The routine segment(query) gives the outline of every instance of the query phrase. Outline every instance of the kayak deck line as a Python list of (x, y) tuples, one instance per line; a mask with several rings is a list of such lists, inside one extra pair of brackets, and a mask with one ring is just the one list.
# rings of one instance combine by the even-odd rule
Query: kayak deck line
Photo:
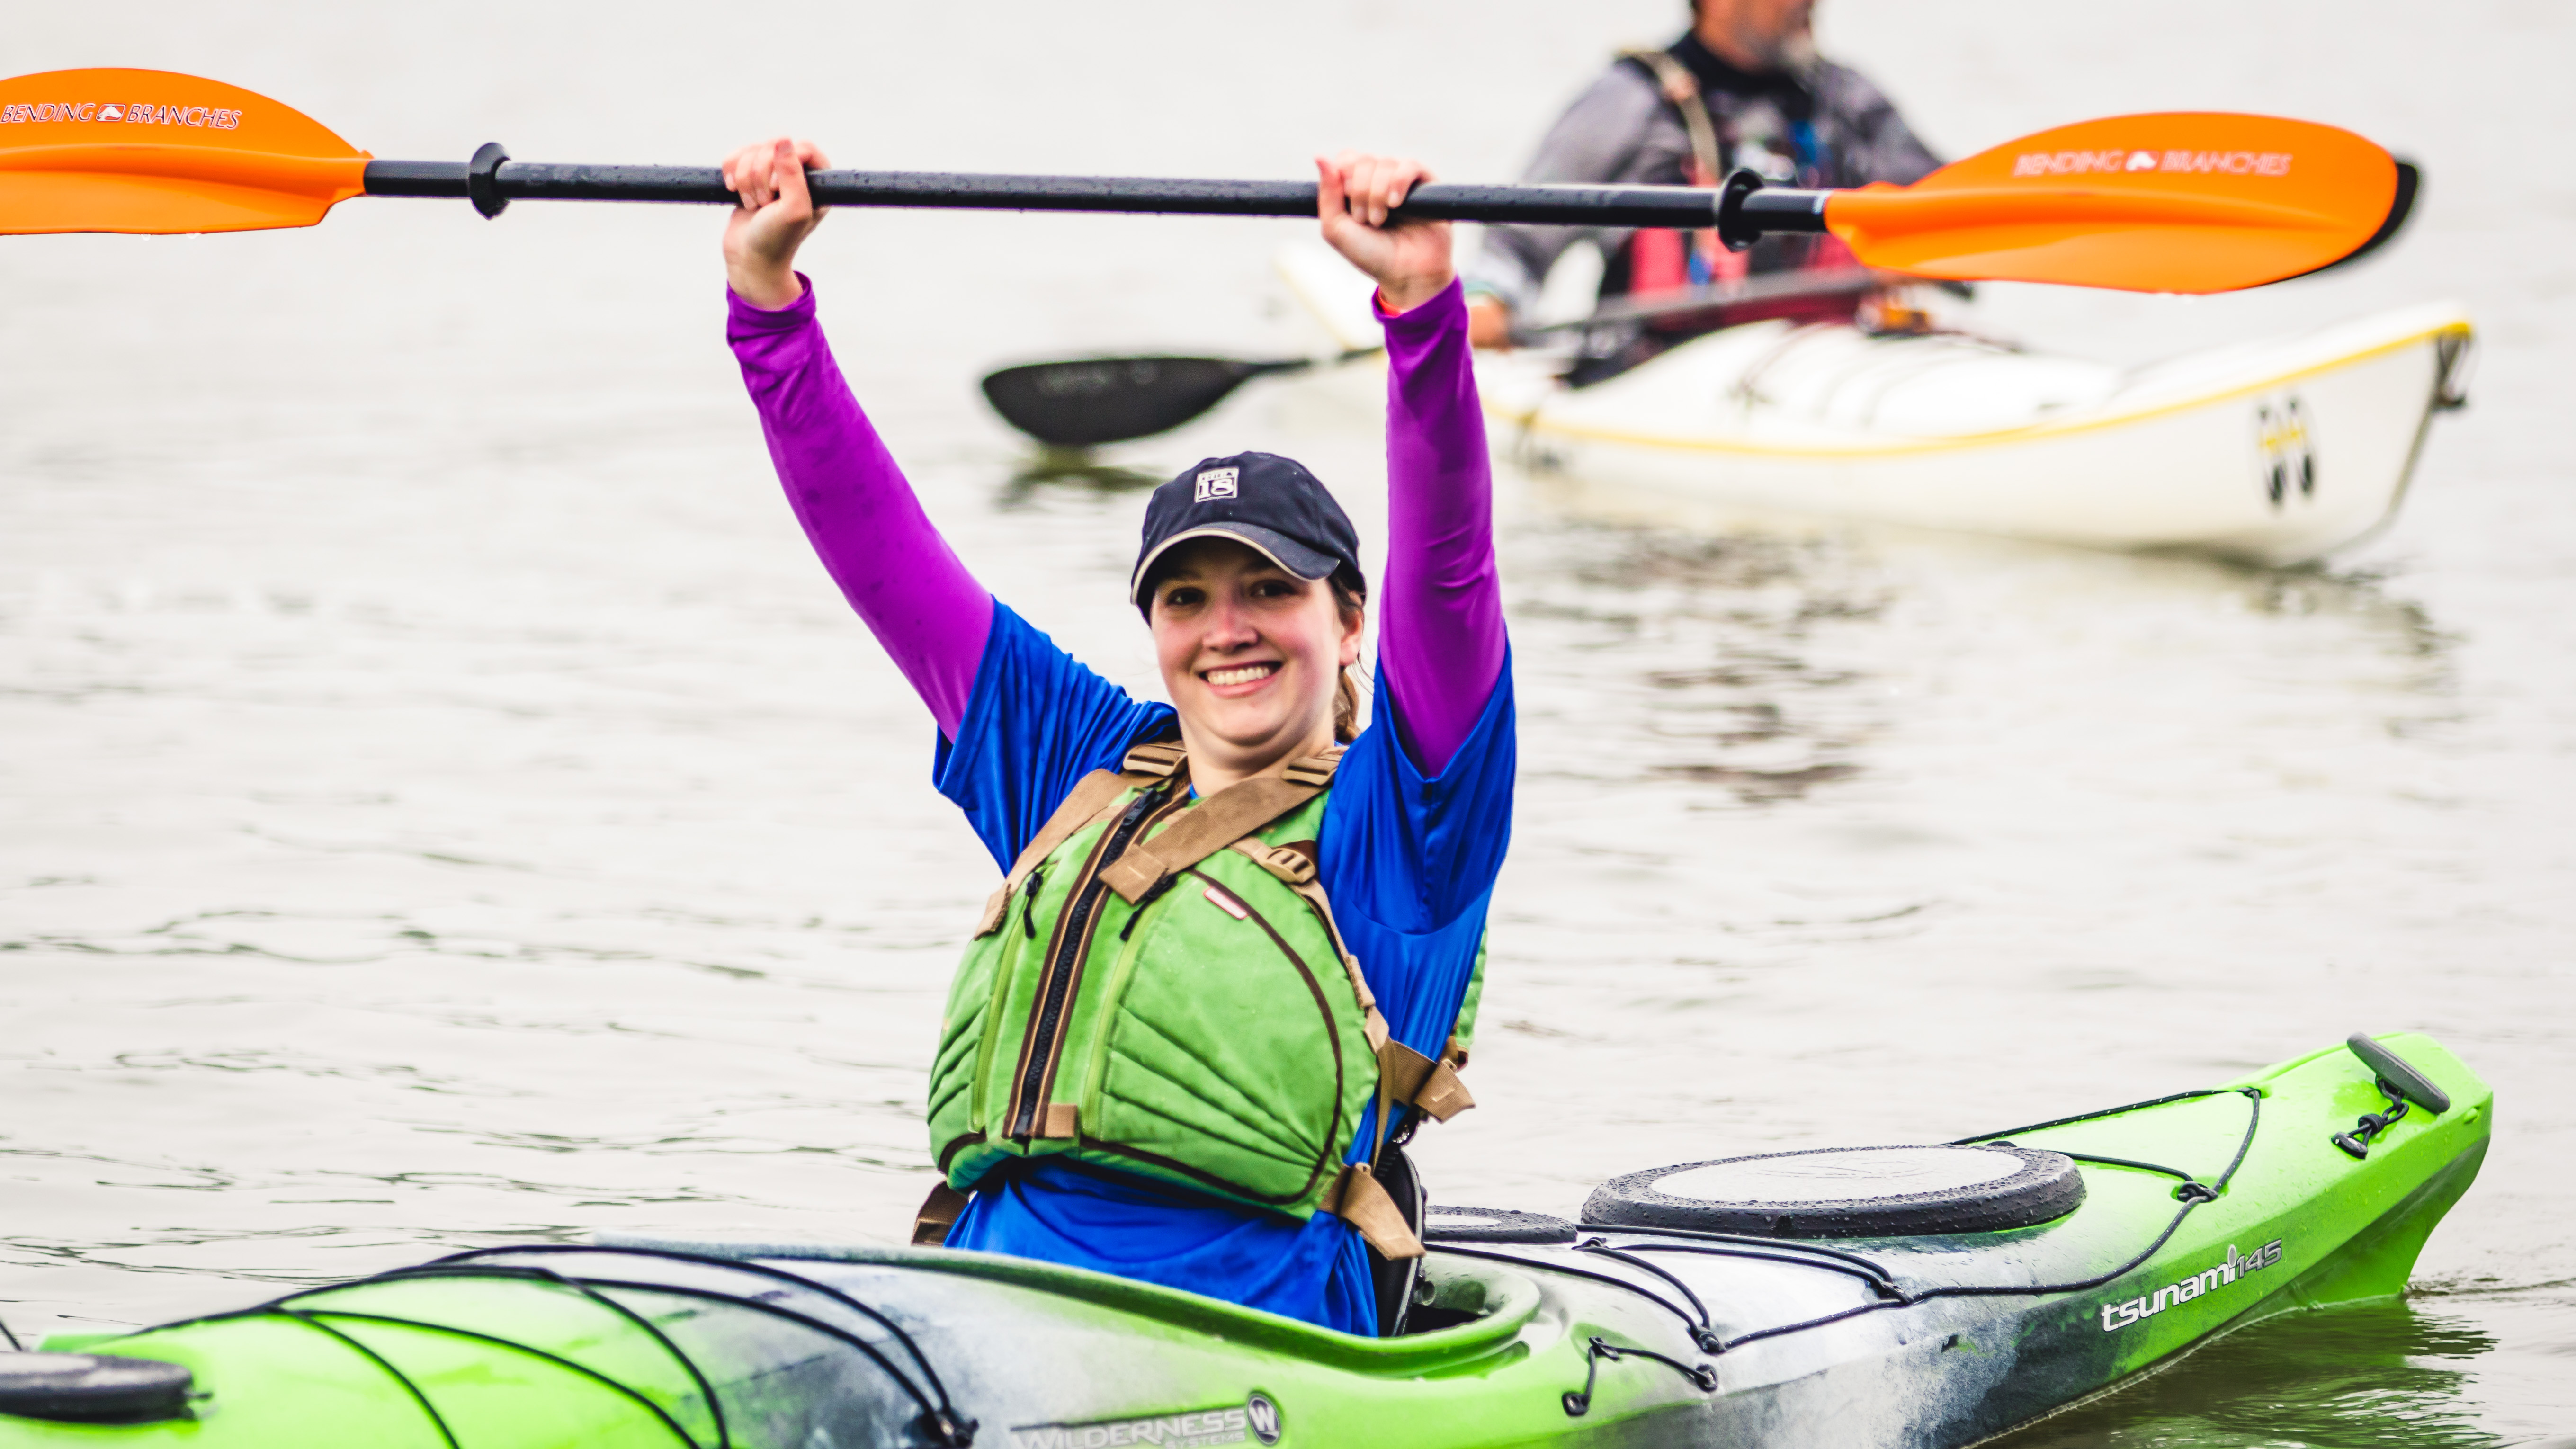
[[(1956, 1144), (1991, 1143), (1994, 1137), (2114, 1117), (2143, 1108), (2231, 1093), (2246, 1096), (2250, 1108), (2246, 1128), (2235, 1154), (2215, 1184), (2205, 1184), (2182, 1170), (2113, 1158), (2106, 1165), (2174, 1175), (2184, 1179), (2171, 1193), (2183, 1205), (2156, 1238), (2121, 1265), (2080, 1281), (2032, 1284), (1953, 1284), (1908, 1291), (1879, 1265), (1853, 1255), (1835, 1255), (1843, 1261), (1820, 1261), (1708, 1244), (1646, 1243), (1615, 1249), (1598, 1236), (1575, 1244), (1574, 1251), (1600, 1254), (1659, 1277), (1685, 1295), (1696, 1316), (1636, 1284), (1620, 1284), (1683, 1317), (1695, 1345), (1713, 1357), (1745, 1344), (1838, 1323), (1867, 1312), (1909, 1307), (1938, 1298), (1988, 1296), (2048, 1296), (2085, 1291), (2118, 1280), (2147, 1262), (2175, 1235), (2194, 1208), (2220, 1199), (2253, 1148), (2261, 1123), (2262, 1089), (2250, 1086), (2201, 1090), (2089, 1113), (2030, 1128), (1958, 1140)], [(1638, 1251), (1669, 1251), (1790, 1262), (1864, 1277), (1880, 1294), (1879, 1300), (1800, 1322), (1778, 1325), (1727, 1338), (1717, 1332), (1704, 1305), (1686, 1283), (1631, 1254)], [(1578, 1271), (1485, 1250), (1463, 1250), (1449, 1245), (1445, 1251), (1465, 1251), (1471, 1256), (1558, 1271)], [(1647, 1238), (1662, 1236), (1658, 1229), (1594, 1225)], [(2079, 1161), (2105, 1161), (2091, 1155), (2067, 1153)]]
[(2059, 423), (2043, 423), (1947, 437), (1910, 439), (1885, 443), (1783, 444), (1723, 441), (1679, 435), (1660, 435), (1544, 419), (1544, 404), (1527, 408), (1489, 402), (1487, 411), (1537, 433), (1620, 445), (1674, 451), (1780, 458), (1869, 459), (1952, 452), (2047, 441), (2131, 425), (2257, 395), (2293, 383), (2345, 369), (2442, 338), (2473, 336), (2473, 326), (2462, 318), (2321, 363), (2183, 399), (2130, 411)]
[[(1860, 1279), (1886, 1299), (1906, 1301), (1905, 1291), (1883, 1267), (1854, 1255), (1793, 1255), (1794, 1244), (1781, 1243), (1771, 1252), (1752, 1246), (1738, 1247), (1696, 1243), (1646, 1242), (1626, 1245), (1625, 1251), (1661, 1251), (1684, 1252), (1785, 1263), (1843, 1273)], [(1620, 1225), (1583, 1224), (1589, 1230), (1663, 1239), (1688, 1230), (1658, 1228), (1649, 1230)], [(1584, 1250), (1601, 1251), (1602, 1239), (1597, 1237), (1577, 1246)]]

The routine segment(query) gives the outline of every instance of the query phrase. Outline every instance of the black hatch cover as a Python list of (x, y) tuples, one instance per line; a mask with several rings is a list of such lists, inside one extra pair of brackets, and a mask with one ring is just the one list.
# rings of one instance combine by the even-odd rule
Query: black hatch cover
[(107, 1355), (39, 1353), (0, 1353), (0, 1413), (49, 1420), (100, 1423), (136, 1423), (172, 1418), (185, 1412), (192, 1376), (188, 1368), (167, 1362)]
[(1585, 1205), (1586, 1222), (1785, 1238), (1840, 1238), (1962, 1233), (2031, 1226), (2063, 1217), (2083, 1201), (2083, 1183), (2073, 1161), (2061, 1154), (2010, 1147), (1979, 1145), (1825, 1149), (1688, 1163), (1620, 1176), (1597, 1188)]

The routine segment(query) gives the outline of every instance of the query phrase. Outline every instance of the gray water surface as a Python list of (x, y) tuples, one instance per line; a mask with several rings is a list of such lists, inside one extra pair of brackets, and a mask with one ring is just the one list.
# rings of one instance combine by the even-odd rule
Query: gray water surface
[[(927, 781), (932, 728), (796, 534), (725, 351), (712, 211), (358, 201), (315, 230), (193, 239), (15, 238), (0, 253), (0, 1313), (22, 1335), (143, 1322), (492, 1243), (647, 1230), (896, 1240), (928, 1180), (918, 1101), (946, 977), (993, 867)], [(2427, 164), (2418, 226), (2384, 257), (2331, 277), (2204, 301), (1988, 287), (1987, 330), (2123, 363), (2444, 296), (2470, 303), (2484, 334), (2473, 408), (2440, 421), (2397, 527), (2326, 569), (2282, 572), (1836, 525), (1603, 511), (1549, 477), (1500, 479), (1525, 766), (1474, 1070), (1481, 1109), (1423, 1139), (1437, 1197), (1567, 1213), (1603, 1177), (1662, 1163), (1803, 1146), (1928, 1140), (2211, 1083), (2366, 1029), (2432, 1031), (2495, 1083), (2501, 1123), (2483, 1178), (2432, 1240), (2406, 1302), (2269, 1323), (2015, 1441), (2022, 1445), (2505, 1445), (2576, 1433), (2576, 985), (2570, 815), (2576, 804), (2576, 467), (2559, 426), (2576, 345), (2576, 188), (2559, 159), (2565, 6), (2347, 4), (1823, 3), (1826, 46), (1874, 72), (1951, 154), (2076, 117), (2146, 109), (2259, 109), (2353, 125)], [(690, 161), (782, 127), (821, 137), (842, 165), (1293, 177), (1316, 148), (1417, 149), (1452, 179), (1501, 178), (1608, 49), (1676, 31), (1679, 3), (780, 7), (752, 16), (653, 6), (203, 7), (147, 3), (13, 16), (10, 71), (117, 62), (209, 74), (278, 96), (383, 156), (460, 158), (495, 136), (528, 160)], [(1312, 341), (1267, 267), (1291, 223), (856, 214), (833, 218), (808, 255), (839, 355), (944, 529), (1002, 597), (1122, 683), (1155, 687), (1144, 638), (1119, 596), (1141, 498), (1091, 479), (1041, 480), (972, 392), (990, 364), (1092, 350), (1295, 351)], [(1251, 388), (1207, 421), (1107, 460), (1157, 477), (1209, 453), (1263, 446), (1306, 459), (1380, 535), (1379, 420), (1329, 382)]]

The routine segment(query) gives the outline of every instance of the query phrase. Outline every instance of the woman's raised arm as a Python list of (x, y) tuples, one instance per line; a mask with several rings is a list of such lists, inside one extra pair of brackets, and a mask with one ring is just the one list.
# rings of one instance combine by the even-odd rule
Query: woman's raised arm
[(931, 711), (943, 735), (956, 738), (990, 631), (994, 601), (939, 535), (841, 375), (816, 320), (813, 292), (793, 267), (796, 251), (823, 216), (812, 204), (804, 172), (829, 164), (813, 143), (780, 140), (743, 148), (725, 160), (725, 180), (744, 202), (729, 218), (723, 248), (731, 296), (728, 332), (790, 505), (827, 570)]
[(1423, 774), (1438, 777), (1474, 728), (1500, 679), (1507, 649), (1493, 541), (1490, 462), (1469, 350), (1467, 310), (1452, 266), (1450, 228), (1444, 223), (1381, 227), (1412, 186), (1433, 179), (1420, 163), (1346, 153), (1332, 161), (1318, 160), (1320, 213), (1325, 240), (1378, 282), (1377, 312), (1386, 330), (1390, 369), (1388, 402), (1389, 532), (1382, 588), (1378, 657), (1406, 744)]

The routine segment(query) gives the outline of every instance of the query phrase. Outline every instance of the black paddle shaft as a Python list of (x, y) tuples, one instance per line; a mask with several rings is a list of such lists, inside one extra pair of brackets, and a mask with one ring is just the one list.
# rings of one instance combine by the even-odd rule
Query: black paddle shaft
[[(823, 205), (879, 207), (1313, 217), (1318, 203), (1314, 182), (1288, 182), (822, 170), (808, 173), (815, 201)], [(1395, 218), (1625, 228), (1724, 229), (1732, 240), (1763, 232), (1822, 232), (1825, 191), (1761, 189), (1747, 172), (1725, 188), (1682, 187), (1426, 184), (1415, 188)], [(717, 168), (510, 162), (497, 144), (485, 146), (471, 163), (370, 161), (364, 172), (369, 195), (469, 198), (489, 217), (517, 199), (736, 204)]]

